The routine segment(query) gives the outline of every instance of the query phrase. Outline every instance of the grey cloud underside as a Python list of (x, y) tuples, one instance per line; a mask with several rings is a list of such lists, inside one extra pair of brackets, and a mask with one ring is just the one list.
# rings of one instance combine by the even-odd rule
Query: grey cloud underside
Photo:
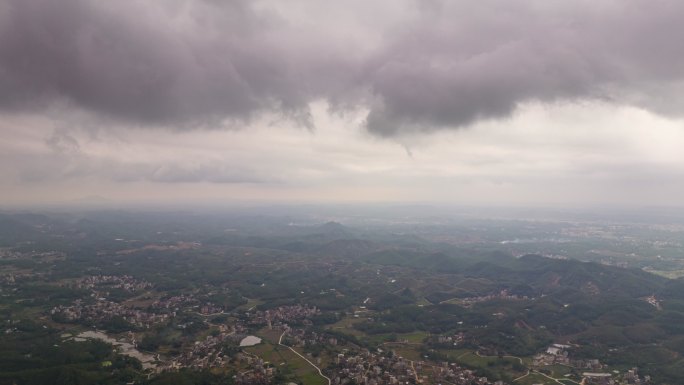
[[(87, 179), (94, 176), (103, 177), (116, 182), (190, 183), (243, 184), (282, 183), (276, 178), (269, 175), (263, 176), (257, 172), (241, 165), (230, 166), (219, 162), (206, 162), (189, 165), (178, 163), (160, 162), (138, 163), (123, 162), (116, 160), (93, 159), (82, 154), (53, 154), (40, 156), (14, 156), (12, 161), (21, 161), (20, 180), (25, 183)], [(4, 171), (5, 174), (11, 174), (11, 171)]]
[[(35, 183), (78, 180), (94, 177), (103, 177), (108, 180), (119, 182), (199, 183), (232, 184), (262, 184), (266, 183), (275, 184), (282, 183), (277, 176), (264, 173), (263, 170), (253, 168), (252, 165), (213, 159), (186, 159), (171, 161), (151, 158), (147, 160), (126, 160), (125, 157), (116, 158), (91, 155), (81, 150), (82, 144), (65, 130), (57, 130), (44, 140), (48, 151), (35, 153), (23, 153), (18, 149), (9, 147), (0, 153), (0, 175), (16, 175), (17, 179), (26, 183)], [(83, 147), (89, 147), (87, 143)]]
[(192, 124), (215, 121), (227, 117), (246, 119), (255, 111), (276, 109), (295, 116), (305, 110), (310, 95), (302, 86), (303, 81), (289, 63), (290, 59), (270, 36), (276, 33), (267, 17), (260, 17), (241, 2), (182, 4), (149, 10), (143, 2), (99, 2), (75, 0), (12, 1), (5, 5), (0, 43), (0, 102), (7, 108), (40, 106), (59, 98), (104, 115), (148, 124)]
[[(407, 131), (462, 127), (483, 119), (508, 117), (523, 102), (598, 99), (640, 106), (663, 114), (678, 114), (684, 95), (684, 44), (679, 43), (684, 27), (679, 18), (684, 12), (684, 3), (676, 1), (581, 1), (569, 2), (485, 0), (413, 3), (413, 9), (377, 25), (380, 42), (356, 53), (352, 47), (367, 45), (362, 37), (335, 33), (322, 22), (303, 26), (270, 8), (268, 2), (238, 1), (189, 1), (150, 2), (129, 0), (110, 2), (79, 0), (10, 0), (0, 4), (0, 109), (42, 109), (58, 100), (106, 117), (148, 125), (184, 128), (213, 125), (225, 119), (244, 121), (262, 112), (274, 112), (308, 124), (308, 103), (325, 98), (337, 109), (368, 108), (367, 128), (375, 134), (388, 136)], [(388, 14), (400, 8), (387, 1)], [(363, 13), (362, 3), (349, 2)], [(311, 14), (312, 21), (322, 15)]]

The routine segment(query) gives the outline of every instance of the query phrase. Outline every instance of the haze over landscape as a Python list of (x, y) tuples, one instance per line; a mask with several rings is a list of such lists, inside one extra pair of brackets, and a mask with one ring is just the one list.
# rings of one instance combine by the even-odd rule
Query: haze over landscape
[(304, 202), (428, 202), (464, 204), (567, 205), (680, 205), (684, 177), (684, 133), (681, 113), (684, 52), (680, 43), (682, 3), (671, 1), (546, 2), (542, 1), (342, 1), (136, 1), (98, 2), (79, 0), (9, 0), (0, 4), (0, 126), (4, 136), (0, 146), (0, 181), (4, 206), (70, 202), (92, 195), (118, 202), (225, 202), (233, 200)]
[(552, 1), (548, 0), (286, 0), (1, 0), (0, 9), (0, 385), (684, 385), (684, 199), (684, 2), (669, 0)]

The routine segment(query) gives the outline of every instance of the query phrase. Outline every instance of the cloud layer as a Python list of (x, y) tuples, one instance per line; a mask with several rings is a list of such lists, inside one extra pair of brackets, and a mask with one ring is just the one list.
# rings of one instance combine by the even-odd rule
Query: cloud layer
[(285, 7), (282, 2), (235, 0), (176, 0), (168, 1), (10, 0), (0, 3), (0, 107), (5, 111), (39, 111), (55, 105), (92, 112), (98, 117), (148, 126), (177, 128), (214, 127), (231, 122), (244, 122), (264, 112), (290, 118), (310, 127), (309, 104), (326, 99), (335, 110), (367, 109), (366, 129), (381, 136), (467, 126), (481, 120), (509, 117), (524, 102), (597, 99), (647, 108), (662, 114), (677, 114), (684, 96), (684, 46), (679, 41), (684, 25), (678, 18), (684, 13), (684, 2), (662, 0), (549, 2), (536, 0), (379, 1), (371, 6), (361, 1), (344, 2), (297, 0)]
[(327, 114), (327, 105), (313, 105), (313, 121), (319, 129), (314, 133), (299, 128), (292, 122), (275, 127), (259, 123), (245, 130), (212, 130), (184, 131), (125, 129), (99, 132), (95, 137), (87, 130), (56, 131), (49, 119), (30, 116), (8, 118), (0, 121), (0, 129), (10, 140), (0, 141), (0, 189), (4, 205), (68, 201), (91, 195), (104, 196), (116, 202), (145, 202), (221, 204), (235, 200), (307, 202), (372, 201), (382, 202), (397, 201), (497, 205), (514, 204), (566, 206), (587, 204), (662, 205), (680, 205), (684, 184), (684, 133), (679, 122), (659, 117), (640, 109), (594, 103), (558, 105), (552, 108), (541, 105), (526, 105), (504, 124), (494, 121), (478, 123), (466, 130), (436, 132), (431, 135), (410, 135), (411, 158), (396, 141), (375, 138), (360, 130), (349, 130), (363, 121), (363, 113), (350, 120)]

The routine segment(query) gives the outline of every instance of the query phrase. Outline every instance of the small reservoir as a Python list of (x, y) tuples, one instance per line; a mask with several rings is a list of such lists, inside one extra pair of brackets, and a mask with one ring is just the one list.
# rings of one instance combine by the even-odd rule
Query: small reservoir
[(253, 346), (258, 344), (262, 342), (261, 338), (254, 336), (248, 336), (241, 340), (239, 345), (240, 347), (244, 347)]

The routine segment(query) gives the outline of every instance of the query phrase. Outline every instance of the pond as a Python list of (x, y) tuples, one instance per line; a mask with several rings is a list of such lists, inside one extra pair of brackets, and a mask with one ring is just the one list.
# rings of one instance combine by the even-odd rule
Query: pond
[(248, 336), (243, 339), (242, 339), (240, 343), (240, 347), (244, 347), (253, 346), (258, 344), (262, 342), (261, 338), (254, 336)]

